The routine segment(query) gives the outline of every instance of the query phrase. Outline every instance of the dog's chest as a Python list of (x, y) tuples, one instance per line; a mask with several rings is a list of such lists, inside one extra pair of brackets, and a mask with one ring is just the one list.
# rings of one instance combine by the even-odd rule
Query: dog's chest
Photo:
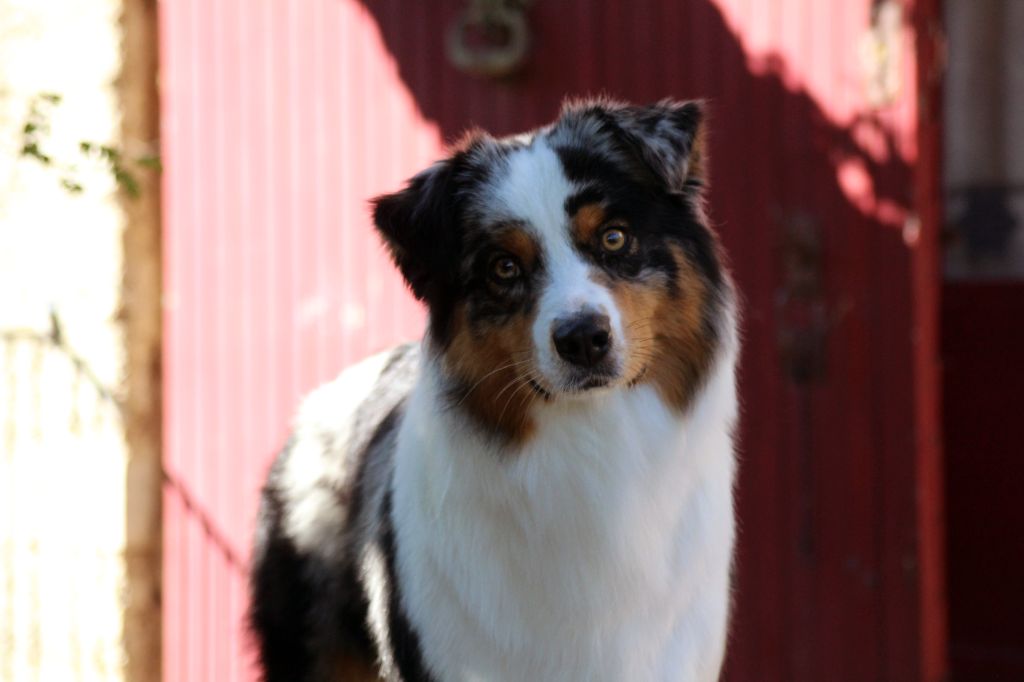
[(547, 410), (538, 426), (538, 436), (513, 458), (498, 457), (466, 430), (438, 428), (437, 415), (420, 414), (414, 397), (397, 461), (395, 516), (403, 600), (420, 635), (426, 658), (447, 679), (660, 679), (680, 631), (703, 628), (692, 620), (704, 618), (703, 575), (727, 574), (732, 534), (731, 498), (732, 454), (726, 427), (720, 434), (685, 423), (662, 405), (652, 390), (643, 389), (611, 396), (596, 406)]

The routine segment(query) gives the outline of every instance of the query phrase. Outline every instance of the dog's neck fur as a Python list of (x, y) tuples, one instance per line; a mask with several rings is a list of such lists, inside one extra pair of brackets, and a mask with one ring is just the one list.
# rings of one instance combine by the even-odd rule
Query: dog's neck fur
[(665, 405), (651, 386), (643, 384), (590, 397), (557, 400), (536, 407), (536, 431), (524, 445), (505, 450), (454, 413), (437, 410), (443, 391), (436, 364), (426, 359), (420, 381), (407, 404), (396, 451), (393, 510), (403, 605), (420, 637), (425, 660), (441, 679), (488, 680), (716, 680), (723, 652), (729, 603), (728, 586), (734, 532), (731, 501), (734, 467), (730, 436), (737, 412), (734, 382), (735, 339), (725, 339), (706, 384), (685, 416)]

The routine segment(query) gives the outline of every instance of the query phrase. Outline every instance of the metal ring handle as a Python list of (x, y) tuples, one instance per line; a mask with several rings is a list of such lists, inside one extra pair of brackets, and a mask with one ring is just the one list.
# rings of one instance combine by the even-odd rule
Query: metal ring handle
[[(529, 29), (522, 10), (505, 7), (489, 7), (486, 12), (475, 6), (463, 12), (449, 28), (446, 44), (448, 57), (454, 66), (467, 73), (489, 77), (501, 77), (515, 72), (524, 63), (529, 47)], [(495, 46), (471, 47), (466, 40), (469, 30), (476, 26), (487, 28), (501, 28), (507, 31), (508, 39), (506, 43)]]

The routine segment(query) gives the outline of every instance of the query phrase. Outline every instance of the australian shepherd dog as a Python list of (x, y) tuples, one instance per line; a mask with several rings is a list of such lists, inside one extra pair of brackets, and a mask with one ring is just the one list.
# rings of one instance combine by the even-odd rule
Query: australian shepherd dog
[(374, 223), (408, 285), (430, 312), (423, 340), (364, 360), (309, 396), (300, 410), (291, 440), (273, 466), (262, 495), (251, 580), (251, 623), (266, 681), (347, 680), (573, 682), (716, 681), (726, 643), (734, 536), (733, 487), (737, 316), (733, 288), (716, 234), (705, 216), (706, 157), (701, 103), (664, 101), (647, 107), (594, 99), (568, 104), (553, 125), (502, 140), (471, 133), (446, 158), (414, 176), (403, 190), (374, 200)]

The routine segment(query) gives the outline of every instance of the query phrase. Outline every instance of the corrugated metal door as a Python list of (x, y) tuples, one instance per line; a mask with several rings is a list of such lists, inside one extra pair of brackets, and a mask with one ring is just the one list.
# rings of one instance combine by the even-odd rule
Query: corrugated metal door
[[(179, 0), (162, 4), (166, 235), (165, 674), (168, 680), (238, 680), (252, 676), (243, 635), (244, 569), (259, 483), (301, 394), (365, 352), (419, 332), (423, 316), (402, 291), (369, 228), (365, 201), (427, 163), (447, 140), (472, 124), (505, 134), (550, 120), (566, 93), (606, 92), (640, 102), (668, 96), (712, 99), (712, 213), (727, 243), (746, 301), (738, 590), (728, 677), (737, 680), (936, 680), (943, 663), (939, 577), (933, 571), (936, 499), (930, 324), (936, 214), (918, 211), (934, 194), (912, 169), (931, 158), (919, 125), (921, 29), (934, 14), (933, 2), (692, 0), (658, 2), (535, 0), (528, 11), (533, 48), (524, 72), (500, 82), (462, 75), (444, 60), (444, 32), (466, 3), (387, 0)], [(905, 10), (888, 33), (885, 21), (892, 6)]]
[(259, 487), (268, 463), (287, 436), (290, 419), (302, 395), (359, 357), (420, 333), (423, 313), (408, 297), (367, 223), (368, 198), (398, 185), (409, 171), (435, 159), (441, 147), (440, 130), (420, 113), (385, 46), (375, 19), (358, 3), (334, 1), (178, 0), (161, 4), (165, 238), (165, 378), (164, 669), (166, 681), (226, 681), (252, 678), (244, 635), (245, 569)]

